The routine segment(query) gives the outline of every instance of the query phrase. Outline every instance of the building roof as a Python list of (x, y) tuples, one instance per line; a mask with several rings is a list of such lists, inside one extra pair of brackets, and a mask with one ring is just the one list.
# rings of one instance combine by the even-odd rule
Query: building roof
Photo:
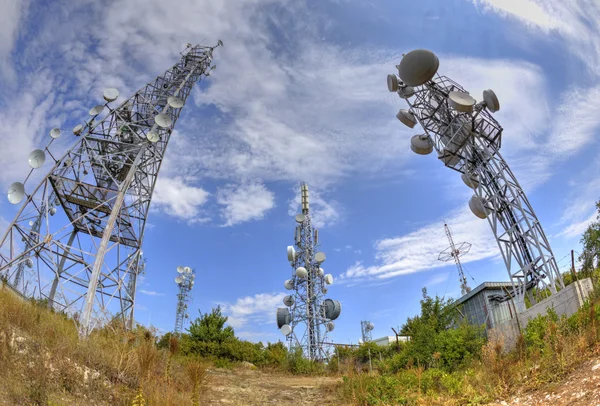
[(461, 304), (467, 301), (484, 290), (489, 289), (496, 289), (494, 290), (505, 288), (510, 288), (514, 287), (514, 284), (510, 282), (484, 282), (472, 290), (471, 291), (454, 302), (455, 306)]

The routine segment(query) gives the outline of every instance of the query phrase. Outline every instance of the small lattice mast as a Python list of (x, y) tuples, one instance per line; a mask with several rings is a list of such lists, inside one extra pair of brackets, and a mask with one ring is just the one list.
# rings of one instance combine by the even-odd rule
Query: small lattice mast
[[(90, 109), (90, 118), (72, 130), (78, 141), (61, 157), (53, 155), (48, 147), (62, 134), (58, 127), (50, 131), (50, 141), (46, 147), (32, 152), (28, 160), (33, 170), (41, 167), (49, 156), (49, 172), (35, 185), (26, 185), (27, 181), (13, 183), (8, 190), (9, 202), (23, 205), (0, 241), (0, 276), (14, 289), (34, 299), (46, 299), (51, 307), (73, 313), (79, 321), (79, 332), (84, 337), (102, 320), (118, 318), (131, 327), (135, 302), (135, 291), (145, 227), (156, 181), (168, 143), (176, 122), (195, 83), (210, 75), (214, 47), (188, 44), (179, 61), (130, 97), (113, 106), (119, 97), (117, 89), (107, 89), (103, 94), (105, 102)], [(30, 293), (26, 286), (34, 286)]]
[(453, 259), (456, 265), (458, 272), (461, 290), (461, 294), (464, 295), (471, 291), (471, 289), (468, 285), (460, 259), (460, 257), (468, 252), (471, 248), (471, 244), (467, 242), (462, 242), (457, 245), (454, 243), (451, 231), (448, 225), (444, 224), (445, 232), (449, 242), (450, 246), (439, 254), (438, 260), (447, 262)]
[(287, 338), (290, 348), (296, 347), (301, 348), (308, 359), (319, 361), (325, 360), (328, 356), (325, 346), (327, 333), (333, 330), (335, 326), (333, 320), (337, 319), (342, 311), (340, 301), (323, 298), (327, 292), (327, 286), (333, 284), (333, 276), (325, 273), (321, 265), (326, 259), (324, 252), (316, 252), (319, 246), (318, 231), (313, 228), (309, 204), (308, 183), (301, 183), (301, 198), (302, 212), (294, 216), (297, 223), (294, 236), (295, 246), (287, 246), (287, 257), (292, 267), (292, 278), (285, 281), (284, 286), (287, 290), (294, 290), (293, 294), (286, 296), (283, 301), (286, 307), (277, 309), (277, 326)]
[(185, 321), (189, 318), (188, 307), (191, 297), (191, 291), (195, 282), (195, 273), (193, 269), (189, 267), (183, 267), (179, 266), (177, 270), (178, 275), (175, 279), (179, 289), (177, 297), (178, 299), (176, 311), (176, 319), (174, 333), (180, 335), (183, 330)]
[(416, 154), (427, 155), (435, 149), (440, 160), (448, 167), (459, 172), (464, 183), (475, 191), (469, 202), (470, 209), (477, 217), (488, 220), (501, 252), (511, 281), (514, 285), (513, 294), (519, 311), (525, 310), (525, 296), (533, 303), (543, 296), (541, 292), (546, 291), (552, 294), (563, 288), (564, 284), (548, 240), (536, 215), (522, 188), (500, 153), (502, 128), (490, 113), (496, 113), (500, 108), (498, 98), (492, 90), (483, 90), (483, 101), (478, 103), (463, 87), (451, 79), (438, 74), (439, 61), (436, 55), (427, 50), (419, 49), (405, 54), (397, 67), (398, 73), (387, 76), (388, 90), (395, 92), (408, 103), (409, 110), (401, 109), (396, 117), (409, 128), (414, 128), (418, 122), (425, 132), (411, 138), (411, 148)]
[(372, 331), (374, 328), (374, 324), (369, 321), (361, 321), (361, 326), (362, 342), (365, 343), (372, 341)]

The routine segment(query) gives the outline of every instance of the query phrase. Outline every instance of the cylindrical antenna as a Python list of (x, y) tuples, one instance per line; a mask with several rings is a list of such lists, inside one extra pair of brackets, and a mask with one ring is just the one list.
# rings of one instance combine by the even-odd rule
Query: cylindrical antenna
[(314, 244), (317, 245), (318, 243), (318, 230), (316, 229), (314, 229)]
[(309, 201), (308, 184), (306, 183), (302, 183), (301, 186), (302, 212), (306, 215), (309, 211)]

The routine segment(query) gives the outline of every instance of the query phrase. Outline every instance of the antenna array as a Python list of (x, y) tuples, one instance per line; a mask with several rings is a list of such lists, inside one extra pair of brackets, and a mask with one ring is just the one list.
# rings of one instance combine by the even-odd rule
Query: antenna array
[(551, 294), (565, 286), (546, 236), (525, 194), (508, 165), (500, 154), (502, 127), (491, 115), (500, 109), (498, 98), (492, 90), (485, 90), (479, 103), (460, 85), (451, 79), (438, 74), (439, 61), (436, 55), (427, 50), (419, 49), (405, 54), (397, 68), (398, 73), (387, 75), (388, 90), (396, 93), (407, 102), (409, 109), (401, 109), (395, 117), (409, 128), (414, 128), (418, 122), (425, 132), (411, 138), (411, 148), (416, 154), (425, 155), (435, 150), (444, 165), (461, 173), (462, 181), (475, 191), (468, 204), (474, 215), (489, 222), (498, 244), (514, 289), (515, 301), (520, 311), (525, 310), (525, 295), (535, 304), (534, 291), (540, 292), (547, 289)]
[[(111, 312), (128, 325), (132, 325), (136, 282), (146, 222), (155, 184), (167, 145), (182, 108), (195, 82), (210, 75), (214, 47), (193, 46), (188, 44), (179, 61), (163, 74), (115, 107), (110, 104), (119, 99), (119, 91), (111, 88), (103, 92), (104, 103), (90, 108), (88, 119), (71, 130), (78, 140), (62, 157), (55, 157), (48, 148), (61, 134), (61, 128), (52, 128), (47, 146), (34, 151), (29, 155), (30, 172), (25, 181), (12, 183), (8, 191), (8, 201), (14, 204), (23, 204), (0, 241), (0, 276), (15, 289), (32, 298), (48, 300), (49, 306), (76, 314), (81, 336), (87, 335), (102, 319), (112, 319)], [(38, 184), (26, 188), (26, 183), (33, 171), (43, 166), (50, 160), (50, 170)], [(35, 286), (32, 293), (27, 286)]]
[(369, 321), (361, 321), (361, 325), (362, 341), (364, 343), (370, 342), (372, 339), (372, 331), (374, 328), (374, 324)]
[(471, 291), (471, 289), (468, 285), (459, 257), (467, 253), (471, 249), (471, 244), (467, 242), (463, 242), (456, 245), (453, 240), (450, 228), (447, 224), (444, 224), (445, 232), (449, 241), (450, 246), (441, 252), (438, 257), (439, 261), (447, 262), (454, 259), (458, 271), (461, 290), (461, 294), (464, 295)]
[(301, 348), (308, 359), (322, 361), (328, 358), (324, 345), (327, 333), (334, 330), (334, 320), (338, 318), (341, 312), (341, 305), (339, 301), (324, 298), (329, 286), (333, 283), (333, 276), (325, 273), (321, 265), (326, 259), (324, 252), (316, 252), (319, 246), (318, 231), (312, 227), (310, 213), (308, 183), (301, 183), (301, 191), (302, 213), (296, 214), (295, 219), (298, 224), (295, 229), (294, 237), (296, 249), (292, 246), (287, 246), (287, 257), (293, 269), (291, 278), (285, 281), (284, 288), (295, 292), (285, 297), (283, 302), (286, 307), (277, 309), (277, 326), (286, 337), (290, 348), (295, 347)]
[(183, 331), (184, 324), (187, 319), (189, 319), (188, 309), (188, 305), (191, 298), (191, 291), (195, 282), (195, 273), (192, 268), (179, 266), (177, 269), (178, 276), (174, 279), (180, 289), (177, 296), (178, 299), (176, 313), (176, 320), (174, 333), (178, 335)]

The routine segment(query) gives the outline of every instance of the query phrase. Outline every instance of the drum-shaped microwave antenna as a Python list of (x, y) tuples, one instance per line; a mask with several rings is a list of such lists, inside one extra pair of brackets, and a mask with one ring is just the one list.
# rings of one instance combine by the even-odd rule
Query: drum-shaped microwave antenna
[(279, 328), (283, 335), (287, 336), (292, 333), (292, 328), (290, 325), (286, 324)]
[(177, 268), (177, 272), (180, 274), (182, 274), (184, 271), (184, 267), (182, 266), (178, 266)]
[(180, 275), (179, 275), (175, 278), (175, 282), (178, 284), (181, 284), (183, 281), (183, 277)]
[(327, 274), (326, 276), (325, 274), (324, 280), (327, 285), (331, 285), (333, 282), (333, 278), (332, 274)]
[(146, 136), (149, 142), (156, 143), (160, 138), (159, 134), (153, 131), (149, 131)]
[(323, 263), (326, 259), (326, 257), (325, 253), (321, 252), (317, 252), (315, 255), (315, 261), (319, 263)]
[(174, 96), (170, 96), (171, 97), (168, 97), (167, 102), (171, 108), (182, 108), (184, 105), (184, 100), (178, 97)]
[(462, 173), (461, 176), (462, 181), (470, 188), (475, 189), (478, 187), (479, 183), (478, 176), (474, 173), (469, 176), (465, 173)]
[(329, 332), (333, 331), (335, 327), (335, 323), (332, 321), (326, 323), (326, 328), (328, 332)]
[(318, 275), (322, 277), (324, 274), (324, 270), (323, 268), (319, 268), (318, 271)]
[(293, 306), (293, 305), (295, 302), (294, 296), (290, 295), (288, 295), (284, 297), (283, 301), (284, 305), (288, 306), (289, 307)]
[(191, 268), (187, 266), (185, 267), (184, 268), (184, 272), (187, 274), (191, 273)]
[(478, 196), (474, 195), (473, 195), (469, 201), (469, 207), (475, 216), (476, 216), (481, 219), (485, 219), (489, 215), (488, 211), (483, 203), (483, 201)]
[(28, 161), (31, 168), (36, 169), (40, 168), (44, 163), (46, 158), (45, 152), (44, 151), (40, 149), (36, 149), (29, 154)]
[(397, 94), (402, 98), (407, 99), (411, 97), (415, 94), (415, 91), (413, 87), (409, 86), (405, 86), (398, 89)]
[(398, 67), (400, 79), (409, 86), (418, 86), (422, 85), (434, 77), (439, 67), (439, 60), (433, 52), (422, 49), (419, 49), (408, 52), (402, 59)]
[(295, 272), (297, 277), (304, 278), (308, 275), (308, 272), (306, 268), (302, 267), (298, 267)]
[(119, 91), (115, 88), (106, 88), (103, 93), (103, 97), (105, 101), (110, 102), (115, 101), (119, 96)]
[(50, 137), (54, 139), (56, 139), (60, 137), (61, 131), (59, 128), (53, 128), (50, 132)]
[(25, 190), (24, 185), (20, 182), (15, 182), (9, 186), (8, 191), (8, 198), (9, 202), (13, 204), (17, 204), (21, 202), (25, 196)]
[(94, 116), (98, 115), (99, 114), (104, 110), (104, 106), (102, 105), (97, 105), (95, 106), (89, 110), (89, 115)]
[(387, 77), (387, 85), (388, 89), (390, 92), (394, 92), (398, 91), (398, 79), (396, 75), (394, 74), (388, 74)]
[(421, 135), (416, 135), (411, 138), (411, 150), (416, 153), (420, 155), (425, 155), (430, 154), (433, 150), (433, 146), (434, 148), (433, 142), (429, 136), (425, 134), (419, 134)]
[(407, 110), (403, 109), (402, 109), (396, 114), (397, 119), (410, 128), (414, 128), (417, 123), (417, 121), (415, 117), (412, 113)]
[(162, 113), (159, 114), (154, 117), (155, 124), (162, 128), (167, 128), (171, 126), (172, 124), (172, 120), (170, 116), (166, 114)]
[(334, 320), (338, 318), (341, 313), (341, 304), (339, 301), (331, 299), (325, 299), (323, 302), (325, 317), (330, 320)]
[(460, 91), (453, 91), (449, 93), (448, 99), (448, 103), (451, 107), (460, 112), (468, 113), (472, 112), (473, 108), (476, 102), (474, 98), (469, 95), (468, 93)]
[(295, 260), (295, 256), (296, 254), (295, 250), (293, 246), (288, 246), (287, 249), (287, 257), (290, 262), (292, 262)]
[(366, 329), (369, 331), (373, 330), (374, 328), (374, 324), (372, 322), (368, 322), (366, 325)]
[(289, 324), (291, 320), (291, 315), (289, 310), (286, 306), (286, 308), (278, 308), (277, 311), (276, 316), (277, 324), (278, 328), (281, 328), (285, 325)]

